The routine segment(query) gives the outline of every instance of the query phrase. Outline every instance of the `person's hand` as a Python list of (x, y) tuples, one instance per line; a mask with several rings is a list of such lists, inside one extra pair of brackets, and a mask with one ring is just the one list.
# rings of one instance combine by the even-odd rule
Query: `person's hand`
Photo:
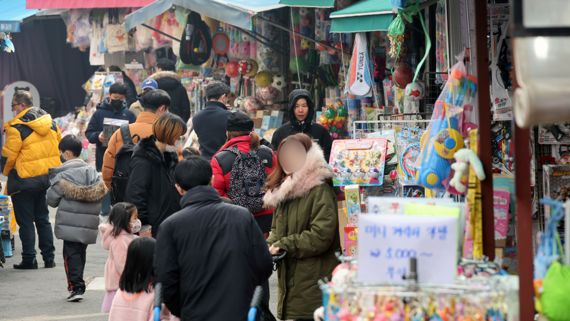
[(273, 245), (270, 245), (269, 247), (269, 251), (271, 255), (276, 256), (276, 255), (280, 254), (281, 250), (282, 249)]
[(102, 131), (99, 135), (99, 137), (98, 137), (100, 142), (103, 143), (107, 142), (106, 141), (106, 138), (104, 134), (103, 133)]

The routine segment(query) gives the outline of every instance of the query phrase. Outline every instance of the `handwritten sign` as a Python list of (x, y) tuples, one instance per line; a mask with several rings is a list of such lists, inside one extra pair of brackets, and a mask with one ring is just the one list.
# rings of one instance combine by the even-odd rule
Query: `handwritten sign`
[(368, 284), (403, 283), (403, 277), (409, 273), (409, 266), (410, 258), (417, 257), (419, 283), (442, 284), (453, 283), (456, 273), (458, 237), (457, 217), (446, 216), (431, 217), (427, 216), (387, 215), (362, 215), (359, 220), (358, 251), (358, 281)]

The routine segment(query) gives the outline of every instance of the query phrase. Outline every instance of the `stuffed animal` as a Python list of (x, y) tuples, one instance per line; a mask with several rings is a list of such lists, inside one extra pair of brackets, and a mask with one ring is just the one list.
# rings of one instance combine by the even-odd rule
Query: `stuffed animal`
[(473, 150), (463, 148), (457, 151), (454, 156), (456, 163), (452, 164), (451, 167), (454, 171), (454, 175), (449, 183), (450, 187), (454, 188), (461, 193), (465, 193), (467, 189), (465, 182), (462, 178), (467, 175), (469, 169), (469, 165), (471, 165), (476, 175), (479, 180), (485, 180), (485, 175), (482, 163), (477, 156)]

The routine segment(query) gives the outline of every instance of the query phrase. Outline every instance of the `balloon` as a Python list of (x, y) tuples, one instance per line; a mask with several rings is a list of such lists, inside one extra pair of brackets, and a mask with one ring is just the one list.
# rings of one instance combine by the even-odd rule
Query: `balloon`
[(348, 111), (346, 107), (345, 106), (341, 106), (337, 108), (337, 113), (339, 117), (347, 117), (348, 115)]
[(263, 88), (267, 87), (271, 85), (273, 81), (273, 76), (271, 72), (267, 71), (260, 71), (255, 77), (255, 79), (257, 87)]
[(244, 76), (251, 77), (255, 76), (257, 72), (258, 66), (258, 64), (253, 60), (241, 60), (239, 63), (239, 73)]
[(238, 76), (239, 74), (239, 65), (237, 61), (231, 61), (227, 63), (226, 68), (226, 75), (231, 78), (234, 78)]
[(331, 108), (330, 108), (326, 110), (324, 114), (326, 118), (331, 120), (335, 118), (336, 114), (335, 110)]

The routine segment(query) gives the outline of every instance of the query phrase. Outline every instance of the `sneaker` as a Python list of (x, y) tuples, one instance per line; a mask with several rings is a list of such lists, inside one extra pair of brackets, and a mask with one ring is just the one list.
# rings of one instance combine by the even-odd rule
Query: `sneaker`
[(56, 264), (54, 260), (48, 260), (50, 261), (45, 261), (45, 265), (44, 266), (46, 269), (51, 268), (55, 268), (56, 266)]
[(67, 301), (68, 302), (79, 302), (79, 301), (83, 300), (83, 294), (85, 293), (77, 291), (74, 291), (68, 296)]
[(38, 265), (36, 260), (32, 260), (34, 261), (29, 262), (31, 261), (25, 262), (27, 261), (22, 261), (22, 262), (18, 264), (14, 264), (14, 269), (21, 270), (31, 270), (38, 269)]

